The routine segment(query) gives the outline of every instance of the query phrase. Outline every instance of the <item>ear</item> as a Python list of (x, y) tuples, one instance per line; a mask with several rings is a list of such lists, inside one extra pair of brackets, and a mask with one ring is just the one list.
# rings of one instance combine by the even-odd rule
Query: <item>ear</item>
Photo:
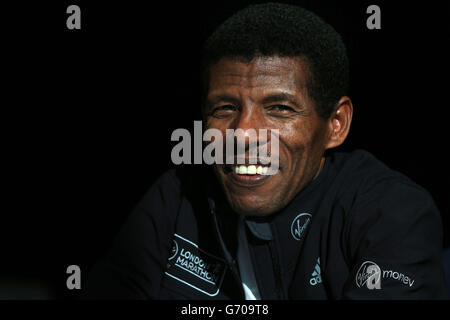
[(334, 111), (328, 120), (329, 132), (328, 141), (326, 145), (326, 149), (334, 148), (340, 146), (345, 140), (349, 132), (353, 114), (353, 106), (350, 98), (346, 96), (342, 96), (336, 106)]

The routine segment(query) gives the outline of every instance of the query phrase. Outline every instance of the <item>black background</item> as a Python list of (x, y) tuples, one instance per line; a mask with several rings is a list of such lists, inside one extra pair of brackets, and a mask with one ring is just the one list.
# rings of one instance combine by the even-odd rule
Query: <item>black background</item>
[[(170, 158), (172, 131), (177, 128), (193, 129), (193, 120), (200, 120), (200, 55), (202, 43), (215, 27), (237, 10), (255, 2), (246, 1), (172, 2), (153, 3), (149, 1), (74, 1), (22, 2), (1, 8), (3, 43), (2, 120), (3, 196), (0, 227), (0, 282), (12, 297), (34, 297), (34, 290), (47, 289), (47, 297), (74, 298), (78, 293), (66, 289), (66, 267), (72, 264), (80, 265), (83, 277), (97, 258), (105, 251), (132, 208), (159, 175), (172, 166)], [(348, 48), (351, 66), (351, 96), (355, 109), (351, 132), (342, 150), (366, 149), (392, 168), (404, 173), (431, 192), (442, 214), (445, 232), (444, 245), (450, 247), (450, 208), (448, 181), (448, 143), (449, 6), (443, 1), (412, 2), (408, 1), (291, 1), (315, 12), (336, 28), (343, 36)], [(71, 3), (81, 6), (82, 30), (68, 30), (66, 9)], [(368, 30), (366, 9), (372, 3), (381, 7), (382, 30)]]

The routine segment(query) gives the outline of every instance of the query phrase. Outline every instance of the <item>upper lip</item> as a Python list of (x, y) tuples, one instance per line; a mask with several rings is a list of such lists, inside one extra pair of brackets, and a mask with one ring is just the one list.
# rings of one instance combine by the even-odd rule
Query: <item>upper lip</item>
[(271, 162), (270, 159), (260, 158), (250, 158), (246, 157), (248, 158), (234, 158), (232, 163), (230, 163), (226, 161), (225, 164), (226, 165), (253, 165), (270, 166)]

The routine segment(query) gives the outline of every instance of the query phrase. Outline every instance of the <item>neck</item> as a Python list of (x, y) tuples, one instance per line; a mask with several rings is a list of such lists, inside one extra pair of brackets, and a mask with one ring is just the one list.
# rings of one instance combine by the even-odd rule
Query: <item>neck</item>
[(322, 170), (324, 166), (325, 161), (325, 157), (323, 156), (322, 155), (318, 169), (313, 179), (314, 180), (315, 180)]

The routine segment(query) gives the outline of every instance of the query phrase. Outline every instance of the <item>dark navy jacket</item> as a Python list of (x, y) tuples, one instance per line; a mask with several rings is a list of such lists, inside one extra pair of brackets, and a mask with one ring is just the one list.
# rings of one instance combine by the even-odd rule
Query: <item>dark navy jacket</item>
[[(251, 258), (262, 299), (426, 299), (445, 298), (444, 280), (441, 257), (442, 249), (442, 229), (440, 215), (429, 193), (403, 175), (388, 168), (367, 152), (359, 150), (351, 153), (330, 153), (319, 176), (303, 189), (287, 207), (267, 218), (246, 219), (246, 229)], [(93, 298), (168, 299), (244, 299), (236, 260), (237, 240), (236, 224), (238, 216), (229, 208), (210, 168), (192, 166), (169, 171), (157, 181), (132, 213), (108, 253), (92, 270), (88, 286), (88, 297)]]

